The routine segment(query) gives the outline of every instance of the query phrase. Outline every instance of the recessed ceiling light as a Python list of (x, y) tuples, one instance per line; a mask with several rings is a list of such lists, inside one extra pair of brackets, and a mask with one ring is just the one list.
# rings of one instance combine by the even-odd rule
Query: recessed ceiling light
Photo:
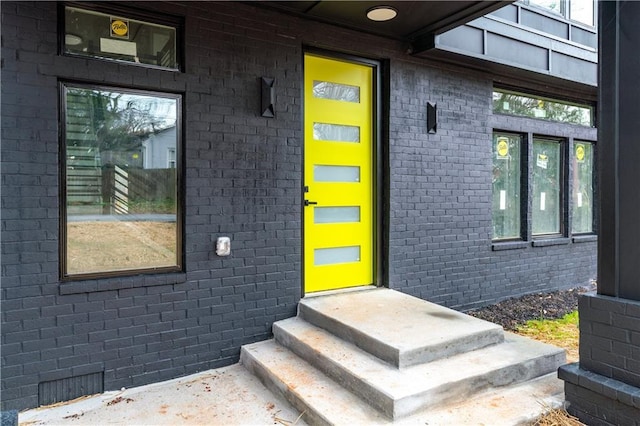
[(384, 5), (380, 5), (369, 9), (367, 12), (367, 16), (369, 20), (381, 22), (386, 21), (393, 19), (397, 16), (397, 10), (390, 6)]
[(82, 37), (79, 36), (74, 34), (68, 33), (66, 34), (65, 35), (65, 44), (74, 46), (82, 43)]

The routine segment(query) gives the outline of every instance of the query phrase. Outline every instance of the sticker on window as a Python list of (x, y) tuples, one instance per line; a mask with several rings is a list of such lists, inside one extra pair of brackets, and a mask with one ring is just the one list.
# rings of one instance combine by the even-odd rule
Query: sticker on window
[(548, 168), (548, 155), (544, 154), (538, 154), (536, 165), (541, 168), (546, 169)]

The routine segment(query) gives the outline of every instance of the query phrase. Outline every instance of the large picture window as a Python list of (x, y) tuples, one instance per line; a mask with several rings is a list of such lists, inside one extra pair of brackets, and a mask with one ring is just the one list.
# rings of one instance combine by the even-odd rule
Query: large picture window
[(96, 87), (66, 83), (62, 85), (63, 121), (64, 128), (62, 144), (63, 201), (61, 230), (63, 243), (61, 264), (63, 278), (100, 274), (123, 274), (132, 271), (180, 270), (182, 261), (179, 183), (180, 175), (181, 96), (172, 94), (134, 91), (108, 87)]
[(493, 190), (493, 214), (492, 219), (494, 240), (515, 239), (521, 238), (521, 153), (522, 139), (520, 135), (516, 135), (504, 133), (494, 133), (493, 142), (493, 174), (492, 178)]
[(562, 162), (561, 143), (555, 140), (533, 139), (532, 205), (532, 235), (557, 234), (561, 233), (562, 195)]
[(594, 151), (593, 144), (588, 142), (581, 142), (575, 141), (573, 148), (572, 160), (573, 164), (572, 171), (572, 233), (576, 234), (593, 233), (593, 181)]

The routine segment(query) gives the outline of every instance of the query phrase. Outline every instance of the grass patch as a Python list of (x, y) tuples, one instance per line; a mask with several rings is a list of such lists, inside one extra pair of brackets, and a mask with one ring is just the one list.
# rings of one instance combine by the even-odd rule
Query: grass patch
[(577, 362), (579, 355), (578, 346), (579, 348), (579, 320), (578, 311), (576, 310), (558, 319), (552, 320), (541, 319), (537, 320), (529, 320), (524, 324), (516, 326), (516, 332), (521, 335), (567, 349), (567, 362)]

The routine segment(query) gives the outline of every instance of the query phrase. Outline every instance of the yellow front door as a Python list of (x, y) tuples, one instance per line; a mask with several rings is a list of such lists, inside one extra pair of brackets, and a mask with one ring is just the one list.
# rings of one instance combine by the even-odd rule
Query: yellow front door
[(310, 55), (305, 55), (304, 90), (305, 107), (304, 122), (305, 131), (304, 156), (304, 274), (305, 292), (311, 292), (372, 284), (374, 275), (373, 254), (373, 193), (374, 189), (373, 158), (373, 70), (370, 66)]

